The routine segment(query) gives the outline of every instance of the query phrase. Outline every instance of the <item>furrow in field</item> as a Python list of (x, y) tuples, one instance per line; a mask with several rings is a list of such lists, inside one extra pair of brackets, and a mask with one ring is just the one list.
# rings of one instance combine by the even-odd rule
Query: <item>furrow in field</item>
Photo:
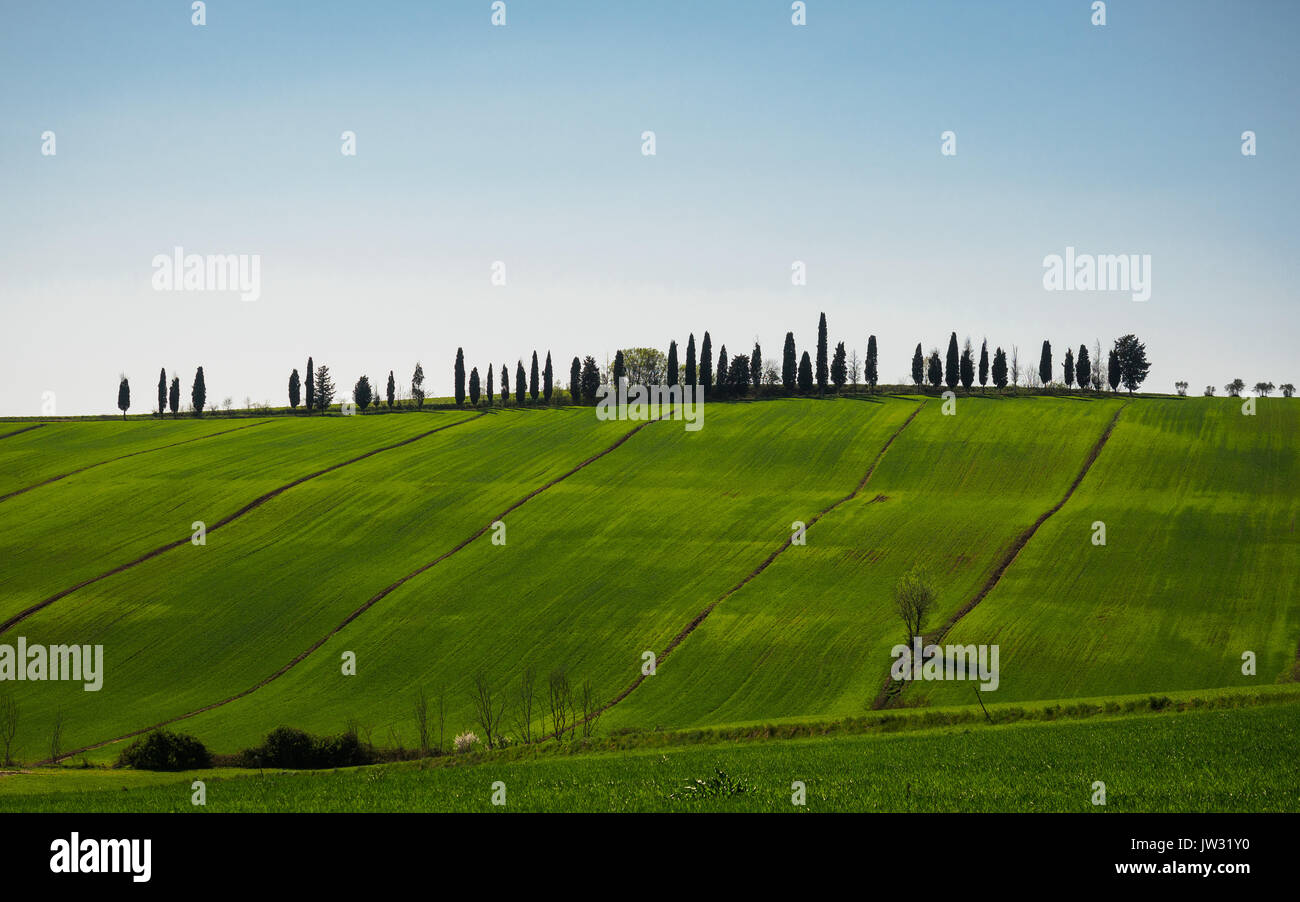
[(6, 433), (0, 435), (0, 439), (8, 438), (14, 436), (30, 431), (44, 427), (47, 424), (41, 423), (22, 428)]
[[(185, 444), (219, 436), (271, 423), (272, 419), (258, 422), (175, 442), (153, 448), (139, 450), (84, 466), (13, 491), (0, 496), (0, 502), (98, 467), (140, 455), (152, 453)], [(19, 433), (9, 433), (14, 436)], [(18, 430), (24, 432), (29, 430)]]
[[(338, 469), (357, 463), (380, 453), (396, 449), (442, 431), (487, 416), (485, 412), (469, 418), (434, 428), (402, 440), (373, 449), (299, 478), (263, 494), (234, 512), (222, 518), (205, 530), (209, 534), (239, 519), (272, 499), (297, 486)], [(162, 554), (190, 543), (191, 537), (187, 536), (156, 548), (128, 562), (89, 578), (50, 596), (12, 616), (0, 624), (0, 635), (36, 613), (83, 588), (135, 567)], [(250, 425), (238, 429), (248, 429)]]
[[(980, 589), (970, 600), (950, 616), (943, 626), (925, 639), (928, 644), (938, 644), (949, 631), (984, 599), (998, 584), (1003, 575), (1041, 526), (1065, 505), (1091, 469), (1110, 437), (1126, 404), (1117, 410), (1090, 451), (1077, 474), (1060, 500), (1044, 513), (1016, 539)], [(905, 687), (907, 683), (900, 683), (891, 678), (887, 679), (873, 705), (875, 709), (883, 708), (894, 699)]]

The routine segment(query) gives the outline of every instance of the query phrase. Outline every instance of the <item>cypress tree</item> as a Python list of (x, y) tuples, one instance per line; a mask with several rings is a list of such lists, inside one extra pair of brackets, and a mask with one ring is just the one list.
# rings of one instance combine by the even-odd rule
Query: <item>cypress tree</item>
[(486, 387), (486, 396), (487, 406), (492, 407), (495, 399), (494, 390), (494, 367), (491, 363), (487, 374)]
[(454, 367), (455, 393), (455, 403), (459, 406), (463, 405), (466, 395), (466, 374), (464, 360), (463, 349), (458, 347)]
[(586, 356), (583, 361), (581, 376), (581, 394), (583, 399), (591, 403), (595, 403), (601, 384), (601, 376), (594, 357)]
[(951, 333), (946, 357), (945, 382), (949, 389), (954, 389), (960, 380), (959, 364), (959, 351), (955, 332)]
[(310, 355), (307, 364), (305, 379), (306, 395), (306, 408), (309, 414), (315, 408), (315, 372), (312, 359)]
[(922, 347), (919, 342), (915, 349), (912, 364), (911, 373), (913, 381), (916, 387), (920, 389), (925, 377), (925, 360), (923, 356)]
[(824, 393), (827, 386), (828, 376), (828, 355), (826, 318), (824, 312), (820, 314), (818, 329), (816, 373), (816, 380), (819, 393)]
[(531, 360), (529, 382), (529, 395), (531, 400), (536, 403), (539, 393), (539, 374), (537, 351), (533, 350)]
[(836, 392), (840, 392), (847, 380), (846, 351), (843, 341), (837, 343), (830, 367), (830, 376)]
[(1063, 365), (1064, 377), (1064, 381), (1067, 388), (1072, 388), (1075, 380), (1075, 368), (1073, 354), (1072, 350), (1067, 347)]
[(975, 363), (973, 357), (973, 349), (970, 343), (969, 339), (967, 339), (963, 348), (960, 363), (960, 381), (964, 390), (969, 391), (974, 381), (975, 374), (974, 373)]
[(552, 363), (551, 354), (548, 350), (543, 371), (543, 398), (544, 402), (549, 403), (553, 393), (554, 384), (554, 373)]
[(932, 387), (937, 388), (943, 383), (944, 376), (943, 371), (943, 364), (936, 348), (930, 356), (928, 364), (928, 377)]
[(782, 380), (783, 387), (786, 392), (792, 393), (796, 390), (798, 365), (797, 361), (795, 341), (792, 332), (787, 332), (785, 340), (783, 353)]
[(678, 375), (678, 356), (677, 345), (675, 340), (670, 342), (667, 358), (667, 384), (671, 386), (679, 384)]
[(160, 420), (166, 412), (167, 392), (168, 385), (164, 368), (160, 370), (159, 382), (157, 387), (158, 413)]
[(869, 336), (866, 359), (864, 377), (872, 392), (874, 392), (878, 383), (878, 351), (876, 338), (874, 334)]
[(122, 412), (125, 421), (126, 413), (130, 406), (130, 392), (129, 383), (127, 378), (123, 373), (120, 377), (117, 406)]
[(715, 379), (720, 395), (725, 394), (727, 390), (728, 382), (728, 359), (725, 345), (722, 345), (719, 355)]
[(569, 391), (571, 398), (571, 403), (577, 405), (583, 402), (581, 379), (581, 362), (576, 355), (571, 363)]
[(171, 382), (169, 392), (168, 405), (173, 418), (179, 410), (179, 398), (180, 386), (179, 377), (174, 376)]
[(1005, 388), (1007, 384), (1008, 369), (1005, 352), (999, 347), (995, 351), (992, 367), (992, 377), (995, 387), (1000, 390)]
[(501, 389), (502, 405), (503, 407), (508, 405), (510, 398), (510, 393), (509, 370), (507, 365), (503, 363), (501, 371), (501, 381), (502, 385)]
[(424, 379), (424, 375), (421, 363), (417, 361), (413, 373), (411, 387), (412, 396), (415, 400), (417, 404), (417, 408), (422, 408), (425, 398), (425, 393), (423, 389)]
[(469, 397), (471, 405), (476, 407), (478, 403), (480, 395), (480, 379), (477, 367), (471, 369), (469, 377)]
[(699, 377), (699, 383), (706, 395), (711, 391), (713, 380), (712, 373), (711, 340), (709, 334), (706, 330), (703, 337), (700, 350)]
[(1075, 369), (1076, 380), (1082, 390), (1089, 387), (1092, 373), (1090, 357), (1086, 345), (1081, 344), (1076, 358)]
[(292, 372), (288, 384), (288, 392), (291, 409), (296, 411), (301, 399), (300, 392), (300, 377), (296, 367)]
[(526, 375), (522, 360), (518, 360), (517, 364), (515, 380), (516, 390), (515, 388), (516, 403), (520, 406), (524, 405), (526, 386), (525, 388)]
[(983, 392), (987, 384), (989, 375), (989, 358), (987, 348), (987, 341), (985, 338), (982, 342), (979, 364), (979, 381)]
[(390, 370), (388, 377), (386, 388), (386, 399), (388, 408), (392, 408), (395, 403), (395, 380), (393, 371)]
[(696, 348), (693, 333), (690, 333), (688, 339), (685, 373), (685, 384), (690, 385), (698, 385), (696, 357)]
[(626, 366), (623, 352), (620, 348), (616, 353), (613, 365), (613, 390), (617, 391), (626, 377)]
[(756, 341), (749, 362), (751, 380), (752, 384), (756, 390), (762, 385), (762, 354), (760, 344)]
[(1121, 369), (1119, 357), (1113, 348), (1108, 355), (1108, 376), (1107, 381), (1112, 391), (1116, 391), (1121, 379)]
[(1039, 376), (1044, 388), (1052, 381), (1052, 354), (1050, 342), (1045, 340), (1043, 344), (1040, 358), (1039, 371)]
[(803, 394), (807, 394), (811, 393), (814, 384), (814, 380), (811, 360), (807, 351), (804, 351), (799, 362), (797, 381), (798, 390)]
[(206, 390), (203, 367), (200, 365), (197, 369), (192, 388), (192, 405), (196, 416), (202, 416), (203, 411), (206, 403)]

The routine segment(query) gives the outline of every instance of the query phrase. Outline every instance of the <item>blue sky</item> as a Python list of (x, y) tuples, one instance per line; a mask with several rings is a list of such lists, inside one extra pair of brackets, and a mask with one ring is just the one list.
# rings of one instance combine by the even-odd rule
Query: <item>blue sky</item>
[[(159, 366), (179, 373), (186, 391), (196, 365), (204, 365), (210, 397), (283, 403), (288, 372), (314, 354), (347, 387), (361, 374), (406, 382), (418, 357), (436, 394), (449, 392), (456, 346), (481, 369), (550, 349), (562, 371), (571, 357), (711, 333), (715, 345), (747, 354), (757, 338), (774, 358), (788, 329), (807, 347), (825, 310), (832, 338), (864, 353), (868, 333), (879, 336), (882, 379), (905, 379), (915, 343), (943, 347), (950, 331), (1036, 356), (1045, 337), (1058, 351), (1134, 331), (1148, 343), (1151, 390), (1245, 379), (1296, 382), (1297, 89), (1300, 4), (1109, 2), (1105, 28), (1090, 25), (1090, 2), (890, 3), (808, 0), (808, 26), (790, 25), (790, 2), (577, 3), (507, 0), (507, 27), (490, 26), (490, 2), (282, 3), (212, 0), (204, 27), (191, 26), (188, 2), (6, 4), (0, 11), (0, 283), (5, 314), (0, 415), (39, 414), (43, 392), (56, 392), (58, 414), (113, 412), (119, 371), (131, 376), (137, 413), (150, 406)], [(262, 297), (248, 304), (231, 293), (153, 291), (151, 260), (178, 245), (190, 253), (262, 255)], [(1082, 253), (1151, 254), (1153, 292), (1145, 304), (1118, 292), (1045, 292), (1042, 259), (1070, 246)], [(790, 285), (791, 261), (806, 262), (808, 285)], [(339, 153), (343, 130), (357, 133), (357, 156)], [(1258, 155), (1242, 156), (1240, 134), (1257, 132)], [(940, 155), (943, 131), (957, 133), (957, 156)], [(642, 131), (656, 131), (657, 155), (641, 155)], [(43, 131), (57, 133), (57, 156), (40, 154)], [(505, 261), (507, 286), (490, 285), (490, 266)]]

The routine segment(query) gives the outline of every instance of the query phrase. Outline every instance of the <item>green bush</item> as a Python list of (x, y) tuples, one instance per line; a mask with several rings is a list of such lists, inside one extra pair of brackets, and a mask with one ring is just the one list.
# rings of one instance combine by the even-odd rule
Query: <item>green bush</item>
[(122, 752), (118, 761), (118, 766), (128, 766), (143, 770), (162, 771), (179, 771), (211, 767), (211, 755), (202, 743), (193, 737), (164, 730), (158, 730), (135, 742)]
[(354, 732), (347, 732), (335, 737), (315, 737), (301, 730), (290, 727), (279, 727), (269, 733), (261, 746), (245, 750), (241, 756), (240, 763), (248, 767), (267, 767), (291, 769), (314, 769), (363, 765), (373, 762), (373, 755), (363, 746)]

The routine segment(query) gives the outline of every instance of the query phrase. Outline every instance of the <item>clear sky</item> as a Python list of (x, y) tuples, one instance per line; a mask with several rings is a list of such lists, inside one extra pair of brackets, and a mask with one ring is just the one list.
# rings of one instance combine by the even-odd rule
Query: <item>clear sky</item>
[[(507, 0), (507, 26), (492, 27), (490, 2), (208, 2), (206, 26), (192, 26), (189, 0), (165, 2), (6, 3), (0, 7), (0, 302), (4, 307), (0, 415), (39, 415), (44, 392), (55, 392), (58, 414), (115, 413), (118, 373), (131, 377), (135, 413), (152, 407), (159, 368), (180, 374), (185, 398), (196, 366), (204, 365), (210, 400), (285, 402), (288, 373), (312, 355), (346, 388), (363, 372), (382, 384), (391, 368), (403, 384), (420, 358), (431, 394), (449, 394), (456, 346), (481, 370), (549, 349), (563, 375), (571, 358), (711, 333), (714, 346), (748, 354), (757, 337), (770, 359), (792, 329), (801, 350), (815, 342), (818, 312), (826, 311), (832, 338), (863, 354), (869, 333), (879, 336), (882, 380), (906, 380), (915, 343), (944, 348), (949, 332), (1010, 347), (1035, 362), (1043, 338), (1063, 349), (1135, 331), (1148, 345), (1151, 390), (1245, 379), (1280, 383), (1300, 378), (1296, 294), (1300, 3), (1110, 1), (1104, 28), (1091, 25), (1091, 2), (807, 2), (807, 26), (792, 26), (789, 0), (611, 3)], [(155, 292), (152, 259), (179, 245), (188, 253), (261, 255), (261, 298), (250, 303), (229, 292)], [(1150, 254), (1152, 294), (1144, 304), (1124, 292), (1046, 292), (1042, 259), (1072, 246), (1081, 254)], [(790, 285), (794, 260), (807, 264), (807, 285)], [(1257, 155), (1243, 157), (1241, 133), (1257, 133)], [(941, 133), (956, 132), (956, 156), (941, 155)], [(356, 156), (340, 153), (343, 131), (356, 132)], [(506, 286), (490, 284), (493, 261), (506, 263)], [(641, 154), (645, 130), (656, 132), (657, 155)], [(57, 154), (41, 154), (45, 131), (55, 132)]]

